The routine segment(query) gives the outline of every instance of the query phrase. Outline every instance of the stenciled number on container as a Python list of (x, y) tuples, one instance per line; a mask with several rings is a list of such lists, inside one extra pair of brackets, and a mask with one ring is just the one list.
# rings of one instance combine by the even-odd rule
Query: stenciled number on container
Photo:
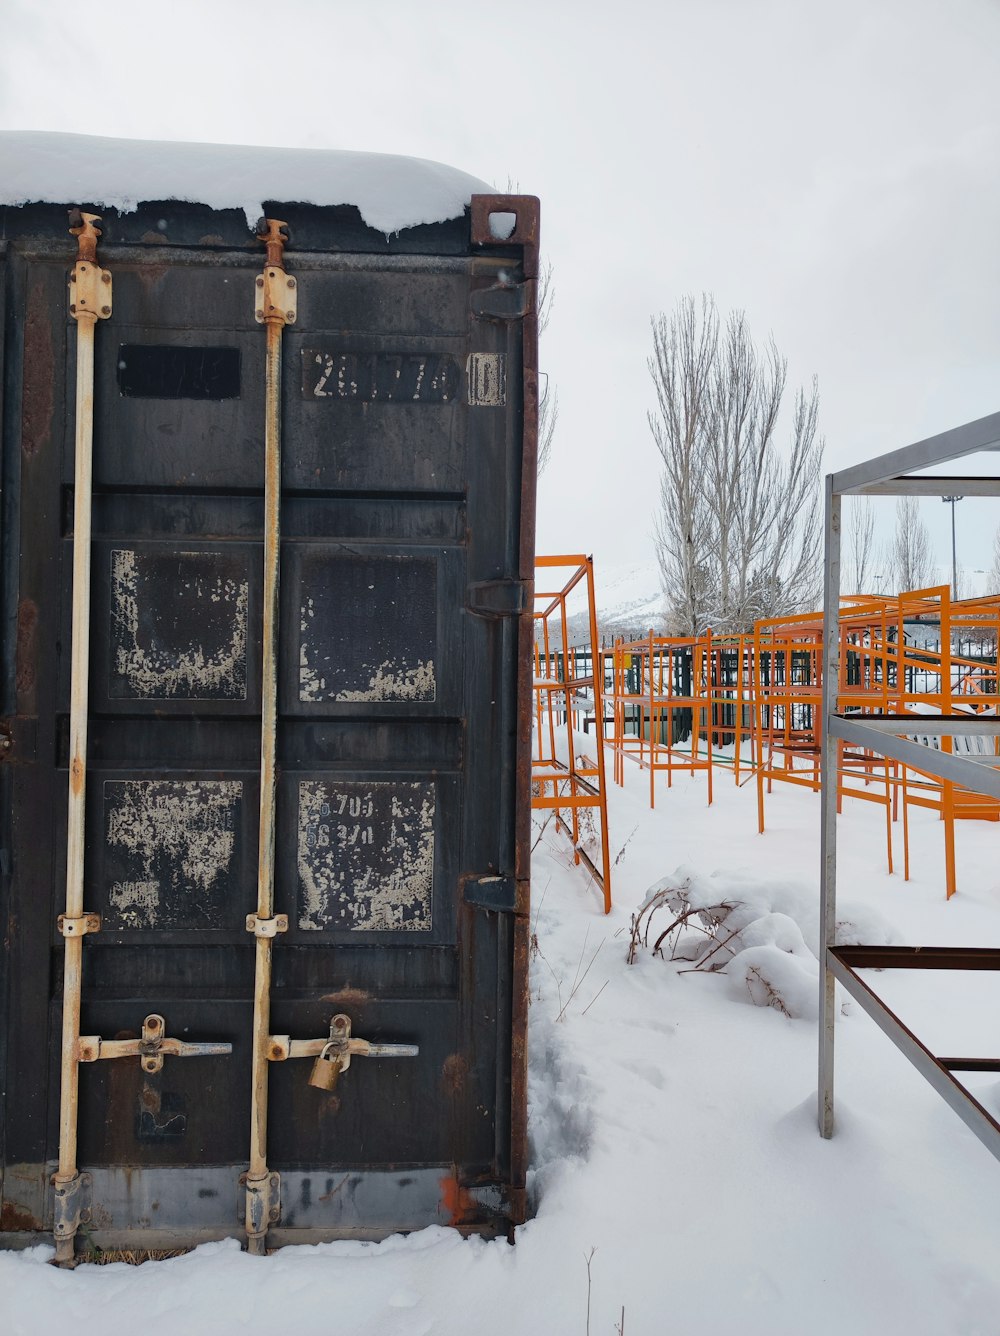
[(446, 404), (458, 398), (461, 381), (459, 367), (454, 359), (446, 354), (430, 353), (362, 352), (307, 348), (302, 353), (302, 393), (305, 398), (386, 403)]
[(425, 782), (354, 782), (302, 781), (299, 785), (298, 847), (299, 927), (306, 930), (395, 931), (431, 931), (434, 855), (435, 785)]

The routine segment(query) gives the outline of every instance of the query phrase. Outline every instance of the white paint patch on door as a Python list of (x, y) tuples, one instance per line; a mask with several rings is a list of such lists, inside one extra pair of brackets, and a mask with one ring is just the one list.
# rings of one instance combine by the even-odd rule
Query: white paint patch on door
[[(142, 578), (143, 554), (130, 550), (111, 551), (111, 621), (113, 672), (128, 685), (121, 694), (135, 699), (247, 699), (246, 673), (249, 582), (211, 571), (212, 553), (182, 552), (171, 554), (171, 578), (177, 583), (168, 591), (176, 608), (185, 605), (185, 619), (156, 623), (157, 607), (140, 606), (140, 598), (148, 605), (156, 599), (155, 583), (150, 589)], [(221, 642), (206, 648), (206, 628), (210, 626), (217, 633), (222, 626)], [(157, 579), (162, 580), (165, 560), (156, 556)]]
[(303, 930), (398, 931), (424, 932), (431, 930), (434, 871), (435, 785), (425, 782), (300, 781), (298, 831), (299, 925)]
[(144, 928), (169, 925), (176, 917), (179, 905), (186, 911), (191, 902), (208, 896), (218, 878), (228, 874), (235, 850), (234, 808), (243, 796), (241, 781), (187, 781), (137, 780), (104, 782), (106, 846), (126, 863), (132, 875), (112, 882), (108, 893), (110, 905), (117, 911), (121, 927)]

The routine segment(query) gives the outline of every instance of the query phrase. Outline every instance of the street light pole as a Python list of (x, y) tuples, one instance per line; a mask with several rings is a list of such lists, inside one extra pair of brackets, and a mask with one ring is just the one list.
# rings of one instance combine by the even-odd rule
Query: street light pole
[(952, 595), (954, 600), (958, 600), (957, 581), (956, 529), (955, 512), (955, 503), (962, 500), (964, 496), (943, 496), (942, 501), (951, 505), (952, 558)]

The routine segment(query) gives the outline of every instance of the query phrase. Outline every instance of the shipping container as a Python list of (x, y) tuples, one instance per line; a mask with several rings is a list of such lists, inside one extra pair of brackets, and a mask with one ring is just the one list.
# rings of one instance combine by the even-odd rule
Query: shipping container
[(166, 196), (125, 203), (79, 169), (69, 191), (0, 207), (0, 309), (2, 313), (2, 660), (0, 664), (0, 949), (2, 1167), (0, 1245), (18, 1247), (54, 1234), (62, 1262), (96, 1248), (169, 1249), (232, 1235), (257, 1252), (291, 1242), (370, 1236), (440, 1224), (493, 1236), (524, 1220), (531, 648), (537, 386), (538, 200), (474, 193), (454, 217), (381, 231), (352, 203), (323, 202), (322, 192), (264, 195), (256, 233), (241, 208)]

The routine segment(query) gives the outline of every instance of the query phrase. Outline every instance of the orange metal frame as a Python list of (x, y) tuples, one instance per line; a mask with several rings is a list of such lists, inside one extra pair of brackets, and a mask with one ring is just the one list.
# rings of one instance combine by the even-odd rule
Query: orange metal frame
[[(630, 759), (649, 772), (650, 807), (655, 807), (657, 772), (666, 772), (668, 788), (672, 786), (674, 771), (705, 772), (709, 805), (713, 799), (713, 777), (716, 766), (731, 763), (719, 740), (729, 733), (733, 736), (732, 766), (736, 783), (747, 765), (743, 748), (750, 735), (746, 714), (750, 701), (750, 658), (748, 637), (736, 635), (716, 638), (709, 630), (701, 637), (661, 637), (651, 633), (641, 640), (616, 642), (611, 652), (612, 664), (614, 781), (623, 785), (625, 761)], [(676, 713), (691, 712), (690, 744), (684, 749), (674, 741)], [(690, 682), (686, 691), (677, 686), (681, 662), (690, 667)], [(727, 680), (727, 665), (735, 666), (734, 680)], [(732, 712), (732, 722), (726, 722), (725, 712)], [(635, 678), (630, 690), (629, 673)]]
[[(649, 806), (655, 806), (657, 771), (666, 771), (668, 787), (675, 770), (704, 771), (711, 804), (720, 733), (734, 734), (733, 771), (737, 784), (748, 767), (756, 779), (759, 829), (764, 830), (765, 798), (776, 781), (820, 789), (822, 660), (822, 613), (805, 614), (758, 621), (751, 636), (675, 638), (654, 636), (615, 644), (611, 656), (614, 780), (623, 785), (626, 759), (649, 771)], [(904, 592), (895, 597), (846, 596), (841, 600), (838, 711), (857, 714), (913, 714), (913, 736), (920, 738), (919, 713), (995, 713), (999, 705), (997, 663), (955, 652), (951, 638), (964, 632), (1000, 642), (1000, 595), (955, 603), (944, 586)], [(938, 812), (943, 823), (947, 895), (956, 891), (955, 820), (964, 819), (1000, 820), (1000, 803), (873, 752), (841, 743), (838, 748), (837, 805), (849, 797), (871, 802), (885, 809), (887, 867), (893, 871), (893, 829), (902, 799), (904, 876), (909, 877), (909, 808), (922, 806)], [(906, 643), (905, 623), (924, 617), (940, 622), (940, 646), (927, 648)], [(672, 742), (674, 713), (684, 708), (692, 712), (690, 751)], [(691, 663), (691, 683), (682, 695), (677, 689), (676, 659), (683, 654)], [(971, 743), (947, 735), (927, 743), (949, 750)], [(741, 754), (749, 732), (749, 764)], [(723, 722), (728, 708), (734, 723)], [(730, 680), (722, 681), (726, 661)]]
[[(532, 768), (532, 808), (553, 810), (558, 829), (571, 840), (575, 863), (583, 863), (602, 891), (605, 914), (612, 905), (604, 749), (603, 656), (598, 639), (592, 557), (577, 555), (535, 557), (535, 723)], [(579, 676), (576, 669), (581, 653), (568, 648), (567, 600), (583, 584), (587, 602), (590, 672)], [(596, 760), (591, 761), (578, 751), (574, 727), (593, 700)], [(599, 864), (588, 854), (581, 840), (580, 812), (586, 809), (596, 813), (599, 825)], [(569, 572), (568, 578), (555, 589), (547, 589), (549, 571)], [(581, 693), (590, 693), (590, 699), (584, 700)]]

